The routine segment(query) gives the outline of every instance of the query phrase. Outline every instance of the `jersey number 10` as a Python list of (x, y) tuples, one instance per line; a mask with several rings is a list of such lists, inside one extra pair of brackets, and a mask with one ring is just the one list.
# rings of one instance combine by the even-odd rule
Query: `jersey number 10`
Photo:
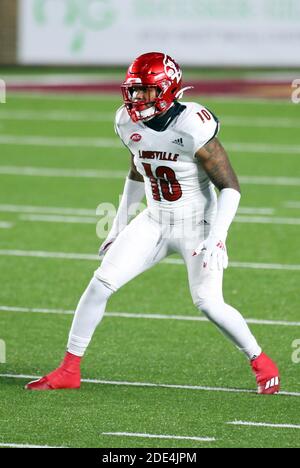
[(206, 109), (202, 109), (201, 112), (197, 112), (197, 114), (200, 118), (203, 123), (205, 123), (206, 119), (208, 122), (212, 118), (210, 114)]
[[(175, 173), (171, 168), (165, 166), (161, 166), (157, 167), (154, 177), (150, 163), (143, 163), (146, 175), (150, 180), (152, 191), (153, 199), (157, 201), (161, 201), (161, 197), (160, 192), (165, 200), (173, 202), (181, 198), (182, 194), (182, 190)], [(159, 185), (160, 187), (161, 190), (159, 190)]]

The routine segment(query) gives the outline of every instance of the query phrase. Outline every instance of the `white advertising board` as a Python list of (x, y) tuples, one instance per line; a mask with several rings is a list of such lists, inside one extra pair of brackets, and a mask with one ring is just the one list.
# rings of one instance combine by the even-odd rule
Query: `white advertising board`
[(152, 51), (163, 51), (173, 56), (181, 65), (234, 66), (300, 66), (300, 0), (54, 0), (19, 0), (19, 34), (18, 57), (21, 64), (126, 64), (141, 53)]

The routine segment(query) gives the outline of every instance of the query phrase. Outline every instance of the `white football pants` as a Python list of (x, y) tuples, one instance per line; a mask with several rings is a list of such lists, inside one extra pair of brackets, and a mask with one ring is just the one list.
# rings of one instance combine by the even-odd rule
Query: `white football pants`
[(133, 220), (119, 235), (105, 256), (100, 267), (95, 272), (94, 277), (81, 299), (77, 308), (69, 338), (68, 350), (74, 354), (82, 356), (89, 343), (94, 331), (104, 314), (106, 303), (111, 294), (116, 291), (135, 277), (154, 266), (164, 258), (173, 253), (179, 253), (185, 262), (187, 269), (190, 289), (194, 304), (242, 351), (251, 359), (260, 354), (261, 350), (243, 318), (238, 311), (224, 302), (222, 290), (223, 271), (218, 270), (202, 269), (202, 255), (196, 256), (192, 255), (199, 243), (207, 237), (209, 230), (209, 224), (204, 223), (192, 226), (192, 220), (173, 225), (160, 223), (150, 217), (149, 211), (146, 209)]

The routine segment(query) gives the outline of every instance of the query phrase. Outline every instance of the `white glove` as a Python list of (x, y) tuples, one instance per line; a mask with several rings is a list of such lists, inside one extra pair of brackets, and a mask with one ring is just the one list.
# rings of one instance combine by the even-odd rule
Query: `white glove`
[(208, 268), (211, 270), (219, 269), (218, 270), (226, 269), (228, 266), (228, 257), (225, 242), (218, 237), (213, 235), (209, 235), (207, 239), (199, 244), (192, 256), (196, 256), (203, 253), (203, 268)]
[(227, 233), (236, 213), (240, 199), (240, 194), (236, 189), (226, 188), (221, 190), (218, 200), (217, 213), (211, 228), (210, 234), (196, 249), (193, 255), (203, 254), (203, 268), (209, 268), (213, 270), (217, 269), (220, 270), (228, 268), (228, 257), (225, 243), (227, 237)]

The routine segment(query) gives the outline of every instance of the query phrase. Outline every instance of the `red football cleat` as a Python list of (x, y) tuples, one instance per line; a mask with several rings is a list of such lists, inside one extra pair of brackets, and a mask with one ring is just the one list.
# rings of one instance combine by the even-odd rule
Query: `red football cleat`
[(279, 371), (275, 363), (265, 354), (261, 353), (259, 357), (251, 361), (251, 365), (252, 369), (255, 374), (258, 387), (258, 394), (274, 394), (279, 392), (280, 388), (280, 380)]
[(72, 353), (67, 353), (64, 360), (60, 366), (60, 367), (44, 377), (38, 380), (28, 383), (25, 387), (25, 389), (35, 391), (55, 390), (64, 389), (80, 389), (80, 364), (81, 358), (71, 354)]

